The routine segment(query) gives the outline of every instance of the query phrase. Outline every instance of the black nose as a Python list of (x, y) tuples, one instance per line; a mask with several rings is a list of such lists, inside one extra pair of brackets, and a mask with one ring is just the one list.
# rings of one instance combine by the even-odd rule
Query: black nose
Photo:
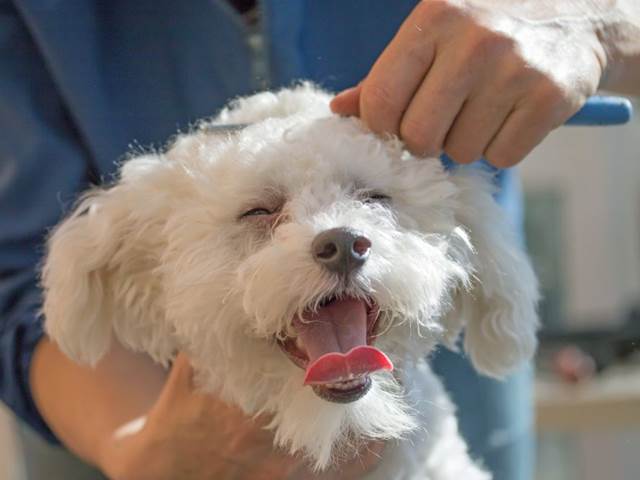
[(315, 260), (329, 270), (346, 276), (364, 264), (370, 254), (371, 241), (358, 231), (343, 227), (330, 229), (319, 233), (314, 239), (312, 243), (312, 252)]

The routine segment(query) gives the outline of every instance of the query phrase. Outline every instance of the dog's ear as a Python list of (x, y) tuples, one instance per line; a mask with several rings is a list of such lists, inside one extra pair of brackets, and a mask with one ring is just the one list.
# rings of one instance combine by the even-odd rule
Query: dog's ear
[(124, 345), (134, 349), (147, 351), (158, 360), (167, 360), (167, 356), (172, 354), (171, 335), (161, 331), (163, 323), (162, 290), (158, 269), (163, 240), (162, 228), (167, 217), (168, 201), (161, 180), (164, 161), (154, 155), (147, 155), (128, 161), (122, 169), (120, 181), (109, 189), (96, 189), (85, 195), (72, 214), (55, 229), (49, 239), (42, 279), (45, 295), (44, 303), (45, 327), (48, 334), (66, 354), (77, 361), (94, 364), (107, 352), (114, 332)]
[(462, 170), (452, 174), (451, 179), (460, 188), (456, 212), (457, 222), (463, 225), (468, 236), (458, 236), (458, 246), (454, 249), (474, 275), (472, 281), (466, 289), (461, 289), (454, 301), (454, 306), (444, 324), (458, 331), (460, 325), (465, 325), (464, 347), (474, 366), (479, 372), (500, 378), (533, 356), (537, 344), (536, 333), (538, 327), (537, 304), (539, 298), (537, 279), (527, 256), (504, 212), (494, 199), (491, 176), (483, 172), (466, 171)]

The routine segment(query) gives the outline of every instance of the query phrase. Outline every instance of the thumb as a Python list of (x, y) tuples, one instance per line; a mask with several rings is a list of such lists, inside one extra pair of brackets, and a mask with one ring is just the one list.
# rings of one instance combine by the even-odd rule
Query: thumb
[(332, 100), (330, 104), (331, 110), (335, 113), (344, 116), (359, 116), (360, 110), (359, 105), (361, 88), (361, 84), (358, 84), (357, 86), (344, 90), (336, 95)]
[(193, 369), (187, 355), (183, 353), (178, 353), (171, 367), (171, 369), (160, 397), (166, 401), (173, 401), (193, 393)]

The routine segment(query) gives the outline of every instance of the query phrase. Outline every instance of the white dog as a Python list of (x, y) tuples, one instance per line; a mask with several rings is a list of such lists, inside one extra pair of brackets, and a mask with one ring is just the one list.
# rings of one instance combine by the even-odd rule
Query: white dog
[[(247, 414), (270, 413), (277, 446), (306, 455), (317, 469), (326, 468), (370, 439), (390, 440), (372, 479), (486, 479), (490, 476), (473, 463), (459, 434), (452, 404), (424, 360), (439, 342), (453, 347), (461, 329), (465, 326), (464, 348), (479, 372), (500, 377), (531, 357), (535, 349), (537, 282), (531, 267), (492, 196), (492, 180), (489, 174), (462, 168), (447, 172), (438, 159), (412, 157), (398, 139), (376, 137), (356, 119), (331, 115), (328, 105), (331, 96), (308, 85), (273, 93), (262, 93), (235, 101), (215, 119), (176, 139), (165, 153), (150, 153), (125, 161), (115, 186), (88, 192), (73, 214), (52, 233), (44, 271), (46, 331), (75, 360), (93, 365), (108, 350), (112, 336), (133, 350), (145, 352), (166, 365), (180, 349), (190, 356), (202, 387), (241, 407)], [(249, 124), (243, 129), (217, 130), (215, 124)]]

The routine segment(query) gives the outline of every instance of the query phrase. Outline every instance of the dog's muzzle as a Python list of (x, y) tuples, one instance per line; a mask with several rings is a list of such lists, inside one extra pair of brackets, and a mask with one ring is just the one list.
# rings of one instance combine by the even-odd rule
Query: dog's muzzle
[[(371, 373), (394, 370), (392, 362), (384, 353), (373, 345), (376, 335), (379, 308), (374, 299), (347, 295), (338, 291), (314, 302), (302, 313), (296, 314), (292, 320), (293, 335), (281, 335), (277, 340), (280, 347), (293, 363), (305, 370), (304, 385), (311, 386), (317, 395), (327, 401), (338, 403), (350, 403), (358, 400), (368, 393), (372, 385)], [(322, 231), (312, 240), (311, 251), (314, 260), (330, 272), (340, 275), (345, 282), (349, 282), (349, 276), (365, 264), (370, 254), (372, 243), (363, 233), (347, 227), (341, 227)]]
[(370, 254), (371, 242), (368, 238), (361, 233), (350, 228), (342, 227), (327, 230), (320, 233), (316, 236), (312, 242), (312, 253), (315, 260), (331, 272), (337, 273), (345, 277), (352, 273), (355, 270), (363, 266)]

